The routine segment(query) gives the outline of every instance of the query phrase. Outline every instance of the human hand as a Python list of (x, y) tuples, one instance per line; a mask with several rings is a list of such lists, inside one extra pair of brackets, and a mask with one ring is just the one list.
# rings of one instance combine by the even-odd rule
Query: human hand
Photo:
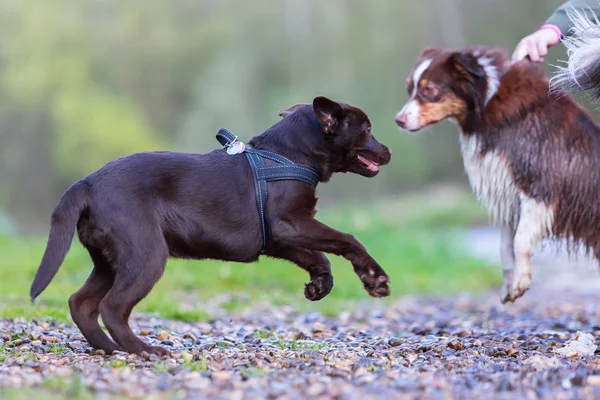
[(560, 30), (554, 25), (544, 25), (537, 31), (523, 38), (516, 47), (512, 56), (512, 63), (522, 60), (528, 56), (531, 61), (536, 62), (543, 62), (549, 48), (560, 42), (561, 37)]

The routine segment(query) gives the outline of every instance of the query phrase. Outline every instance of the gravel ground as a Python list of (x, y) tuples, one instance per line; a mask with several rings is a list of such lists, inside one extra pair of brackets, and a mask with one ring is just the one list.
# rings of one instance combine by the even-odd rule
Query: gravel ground
[[(335, 318), (297, 312), (289, 307), (255, 306), (249, 313), (221, 314), (215, 321), (200, 323), (177, 322), (137, 314), (132, 320), (133, 329), (153, 345), (161, 344), (172, 350), (173, 358), (158, 360), (155, 356), (118, 354), (109, 357), (91, 350), (74, 325), (8, 320), (0, 320), (0, 339), (6, 347), (0, 358), (0, 399), (4, 388), (20, 388), (10, 396), (26, 393), (22, 388), (42, 388), (47, 392), (65, 393), (80, 397), (89, 393), (103, 397), (246, 399), (276, 398), (363, 399), (375, 398), (438, 399), (462, 398), (535, 399), (600, 398), (600, 350), (585, 356), (578, 354), (560, 354), (572, 337), (591, 335), (593, 342), (600, 343), (600, 306), (596, 303), (600, 281), (596, 264), (588, 268), (566, 268), (567, 261), (542, 254), (535, 270), (533, 288), (513, 305), (500, 305), (498, 293), (432, 299), (404, 298), (384, 308), (382, 302), (375, 301), (361, 306), (349, 305), (348, 311)], [(474, 241), (480, 253), (486, 252), (485, 243)], [(218, 304), (207, 304), (207, 308), (218, 309)]]
[(94, 354), (74, 326), (12, 321), (0, 321), (0, 327), (9, 357), (0, 364), (0, 387), (62, 387), (55, 382), (66, 382), (62, 390), (70, 391), (76, 386), (99, 394), (146, 397), (150, 394), (165, 398), (311, 398), (471, 398), (479, 396), (486, 398), (600, 398), (600, 356), (593, 354), (589, 356), (566, 356), (555, 353), (577, 330), (600, 337), (600, 307), (592, 306), (591, 298), (572, 294), (569, 301), (559, 300), (558, 296), (526, 298), (515, 306), (499, 306), (496, 293), (480, 298), (466, 297), (431, 300), (406, 299), (386, 309), (362, 309), (350, 311), (335, 318), (296, 313), (288, 308), (257, 308), (251, 314), (222, 318), (209, 323), (182, 323), (138, 316), (134, 320), (135, 330), (153, 344), (161, 344), (173, 350), (173, 358), (160, 360), (153, 357)]

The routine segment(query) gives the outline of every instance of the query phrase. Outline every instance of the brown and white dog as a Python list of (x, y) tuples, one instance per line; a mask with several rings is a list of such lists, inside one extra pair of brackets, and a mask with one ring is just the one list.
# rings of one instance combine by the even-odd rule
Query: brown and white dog
[[(473, 190), (501, 228), (501, 257), (504, 273), (501, 297), (503, 303), (513, 302), (525, 293), (531, 282), (530, 258), (534, 247), (540, 240), (547, 238), (567, 239), (571, 249), (581, 244), (600, 259), (600, 128), (587, 112), (568, 95), (549, 92), (549, 82), (542, 67), (526, 60), (511, 65), (506, 53), (502, 50), (479, 47), (460, 51), (450, 51), (432, 48), (423, 51), (407, 80), (409, 99), (396, 117), (396, 123), (405, 130), (415, 132), (448, 118), (459, 124), (459, 139), (466, 172)], [(593, 64), (600, 72), (600, 50), (597, 46)]]

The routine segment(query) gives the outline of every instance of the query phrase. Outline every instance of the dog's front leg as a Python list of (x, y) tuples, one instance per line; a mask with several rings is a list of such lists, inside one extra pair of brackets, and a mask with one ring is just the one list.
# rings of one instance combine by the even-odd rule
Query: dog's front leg
[(513, 284), (515, 263), (514, 244), (514, 239), (515, 231), (511, 226), (506, 225), (501, 227), (501, 235), (500, 254), (503, 271), (503, 281), (501, 291), (501, 301), (503, 304), (509, 301), (511, 297), (511, 289)]
[(514, 274), (511, 287), (506, 300), (513, 302), (524, 294), (529, 289), (531, 282), (531, 269), (530, 260), (533, 249), (537, 243), (547, 237), (552, 228), (554, 213), (553, 209), (545, 204), (527, 196), (521, 195), (520, 202), (520, 211), (519, 220), (514, 237), (514, 249), (515, 261)]
[(331, 265), (324, 253), (318, 251), (314, 251), (303, 248), (299, 248), (286, 246), (279, 249), (268, 255), (290, 261), (296, 264), (308, 272), (311, 280), (306, 284), (304, 292), (306, 298), (312, 301), (320, 300), (330, 293), (333, 287), (333, 277), (331, 273)]
[(372, 297), (384, 297), (390, 294), (388, 285), (389, 277), (376, 261), (370, 256), (364, 246), (356, 239), (352, 235), (335, 230), (314, 219), (299, 219), (291, 221), (292, 229), (285, 229), (288, 233), (277, 239), (285, 246), (304, 248), (310, 250), (324, 252), (342, 256), (351, 262), (355, 272), (363, 283), (365, 289)]

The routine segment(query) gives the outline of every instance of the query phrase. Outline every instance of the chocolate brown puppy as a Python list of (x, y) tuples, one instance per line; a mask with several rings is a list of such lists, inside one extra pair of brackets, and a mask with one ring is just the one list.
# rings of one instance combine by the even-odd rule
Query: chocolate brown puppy
[[(80, 241), (90, 254), (94, 267), (88, 281), (68, 300), (72, 318), (91, 345), (109, 353), (115, 350), (137, 353), (169, 354), (165, 348), (150, 346), (136, 336), (129, 327), (128, 320), (133, 307), (148, 294), (163, 274), (167, 258), (210, 259), (254, 263), (261, 254), (293, 262), (308, 272), (310, 279), (304, 290), (308, 300), (321, 300), (334, 287), (330, 264), (324, 252), (342, 256), (350, 261), (368, 293), (374, 297), (389, 296), (388, 276), (360, 242), (350, 235), (333, 229), (315, 219), (315, 186), (292, 177), (257, 184), (255, 161), (248, 154), (253, 151), (262, 154), (263, 172), (277, 167), (278, 163), (263, 155), (285, 160), (288, 170), (299, 169), (314, 175), (315, 182), (327, 182), (334, 173), (349, 172), (368, 177), (377, 176), (380, 166), (390, 162), (391, 152), (372, 135), (370, 118), (358, 108), (318, 96), (311, 104), (299, 104), (279, 113), (283, 118), (273, 126), (248, 142), (246, 153), (232, 147), (203, 154), (164, 152), (138, 153), (112, 161), (74, 184), (64, 194), (53, 211), (47, 247), (31, 288), (32, 301), (44, 290), (57, 272), (67, 253), (76, 229)], [(98, 322), (100, 315), (112, 339), (105, 334)], [(264, 189), (264, 198), (258, 195)]]

